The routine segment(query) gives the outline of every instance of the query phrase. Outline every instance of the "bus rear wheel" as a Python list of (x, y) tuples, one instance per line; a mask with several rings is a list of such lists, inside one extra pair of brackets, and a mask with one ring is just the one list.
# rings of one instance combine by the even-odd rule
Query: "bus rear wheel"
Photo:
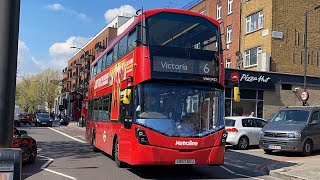
[(118, 139), (116, 139), (113, 147), (113, 154), (114, 160), (116, 164), (117, 167), (121, 168), (125, 167), (125, 163), (119, 160), (119, 146)]

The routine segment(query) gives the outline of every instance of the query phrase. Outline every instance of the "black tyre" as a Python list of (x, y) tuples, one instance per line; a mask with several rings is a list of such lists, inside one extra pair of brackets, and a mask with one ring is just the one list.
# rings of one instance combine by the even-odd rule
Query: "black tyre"
[(239, 139), (239, 141), (237, 145), (237, 149), (241, 150), (245, 150), (248, 149), (249, 145), (249, 139), (247, 137), (243, 136)]
[(263, 149), (266, 154), (272, 154), (273, 150), (267, 149)]
[(306, 140), (306, 142), (305, 142), (303, 147), (303, 151), (301, 152), (302, 156), (307, 156), (311, 155), (311, 154), (313, 150), (313, 144), (311, 140)]
[(36, 144), (33, 144), (31, 149), (30, 150), (30, 154), (28, 159), (28, 163), (32, 164), (36, 161), (37, 153), (37, 148)]
[(125, 167), (125, 163), (119, 160), (119, 148), (118, 139), (116, 139), (113, 147), (113, 156), (117, 167), (121, 168)]
[(93, 136), (92, 141), (92, 148), (93, 152), (99, 152), (99, 150), (96, 146), (96, 143), (95, 136)]

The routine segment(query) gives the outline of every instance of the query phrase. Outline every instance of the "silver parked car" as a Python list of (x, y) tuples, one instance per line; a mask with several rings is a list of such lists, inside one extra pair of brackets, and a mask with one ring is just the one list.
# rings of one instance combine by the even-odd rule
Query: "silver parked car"
[(303, 107), (291, 107), (284, 109), (280, 110), (276, 113), (272, 119), (261, 131), (259, 144), (262, 149), (267, 153), (271, 153), (275, 150), (286, 151), (301, 152), (305, 156), (311, 154), (313, 150), (317, 150), (320, 149), (320, 107), (311, 107), (305, 106)]

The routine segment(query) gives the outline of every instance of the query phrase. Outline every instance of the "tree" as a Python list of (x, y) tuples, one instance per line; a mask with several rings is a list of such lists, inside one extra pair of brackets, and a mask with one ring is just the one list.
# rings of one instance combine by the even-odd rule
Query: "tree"
[(20, 106), (25, 112), (34, 112), (37, 106), (45, 103), (46, 101), (48, 104), (48, 108), (51, 110), (53, 106), (54, 99), (59, 95), (59, 85), (61, 81), (61, 75), (59, 70), (47, 69), (37, 74), (31, 75), (24, 75), (21, 81), (17, 83), (16, 96), (16, 104)]

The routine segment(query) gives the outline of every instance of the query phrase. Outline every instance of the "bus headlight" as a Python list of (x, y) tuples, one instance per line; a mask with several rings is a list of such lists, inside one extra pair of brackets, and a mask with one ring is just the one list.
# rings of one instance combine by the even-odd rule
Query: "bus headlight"
[(149, 144), (149, 142), (146, 134), (145, 131), (140, 129), (136, 128), (136, 136), (138, 140), (139, 143), (145, 145)]

